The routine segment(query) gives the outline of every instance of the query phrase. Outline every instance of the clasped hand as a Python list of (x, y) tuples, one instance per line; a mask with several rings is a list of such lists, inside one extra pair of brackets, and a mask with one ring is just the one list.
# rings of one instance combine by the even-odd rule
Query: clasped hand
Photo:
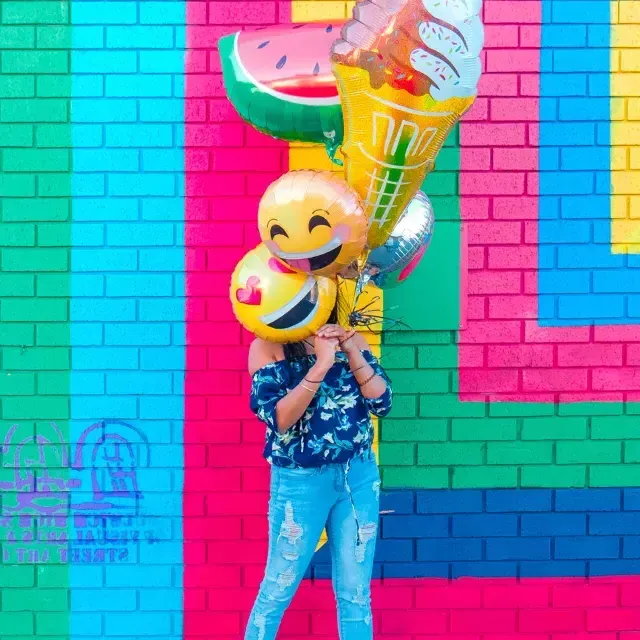
[(341, 348), (343, 352), (347, 355), (357, 347), (353, 338), (356, 332), (351, 329), (347, 330), (339, 325), (333, 324), (327, 324), (320, 328), (315, 335), (315, 350), (318, 362), (331, 366), (335, 361), (335, 354)]

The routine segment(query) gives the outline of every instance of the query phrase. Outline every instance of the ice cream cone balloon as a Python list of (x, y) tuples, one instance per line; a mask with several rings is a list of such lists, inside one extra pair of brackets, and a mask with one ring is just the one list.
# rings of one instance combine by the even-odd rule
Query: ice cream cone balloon
[(420, 188), (447, 136), (458, 121), (474, 102), (480, 73), (480, 54), (484, 40), (482, 24), (479, 16), (482, 0), (364, 0), (355, 6), (353, 17), (342, 29), (342, 37), (332, 48), (333, 72), (337, 79), (343, 107), (345, 134), (342, 150), (345, 160), (346, 179), (362, 198), (369, 219), (368, 248), (376, 248), (384, 243), (404, 210)]

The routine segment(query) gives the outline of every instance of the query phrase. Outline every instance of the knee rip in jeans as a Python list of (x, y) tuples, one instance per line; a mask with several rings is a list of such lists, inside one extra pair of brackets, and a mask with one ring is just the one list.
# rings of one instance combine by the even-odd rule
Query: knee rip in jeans
[(353, 603), (360, 606), (364, 607), (368, 606), (369, 602), (368, 597), (365, 593), (365, 589), (361, 584), (357, 588), (355, 596), (353, 598)]
[(376, 537), (377, 527), (376, 523), (366, 523), (358, 527), (358, 540), (355, 549), (355, 556), (358, 563), (364, 562), (366, 552), (367, 544)]
[(276, 581), (276, 583), (282, 593), (288, 588), (290, 588), (294, 583), (296, 579), (296, 574), (293, 568), (294, 567), (290, 567), (278, 574)]

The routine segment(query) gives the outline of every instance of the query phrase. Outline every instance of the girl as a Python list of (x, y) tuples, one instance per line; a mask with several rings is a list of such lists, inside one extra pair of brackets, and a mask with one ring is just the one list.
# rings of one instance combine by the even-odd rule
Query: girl
[(257, 339), (250, 346), (249, 371), (253, 378), (250, 408), (267, 427), (265, 456), (271, 465), (271, 479), (269, 513), (269, 550), (265, 574), (246, 629), (245, 640), (274, 640), (282, 618), (311, 560), (322, 532), (326, 525), (332, 559), (332, 578), (338, 613), (340, 640), (369, 640), (373, 637), (370, 598), (370, 586), (378, 521), (380, 476), (372, 450), (373, 430), (370, 414), (381, 417), (390, 412), (392, 396), (390, 381), (362, 337), (353, 330), (347, 331), (337, 324), (337, 305), (327, 324), (312, 338), (296, 344), (281, 345)]

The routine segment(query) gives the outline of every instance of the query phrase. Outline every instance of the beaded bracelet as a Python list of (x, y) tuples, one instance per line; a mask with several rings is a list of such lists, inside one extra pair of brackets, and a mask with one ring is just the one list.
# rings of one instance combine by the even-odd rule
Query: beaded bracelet
[(310, 392), (314, 394), (315, 396), (316, 390), (314, 390), (309, 387), (308, 387), (302, 383), (300, 383), (300, 386)]
[(361, 383), (359, 383), (360, 388), (364, 387), (365, 386), (378, 375), (375, 373), (372, 374), (372, 375), (363, 382)]

